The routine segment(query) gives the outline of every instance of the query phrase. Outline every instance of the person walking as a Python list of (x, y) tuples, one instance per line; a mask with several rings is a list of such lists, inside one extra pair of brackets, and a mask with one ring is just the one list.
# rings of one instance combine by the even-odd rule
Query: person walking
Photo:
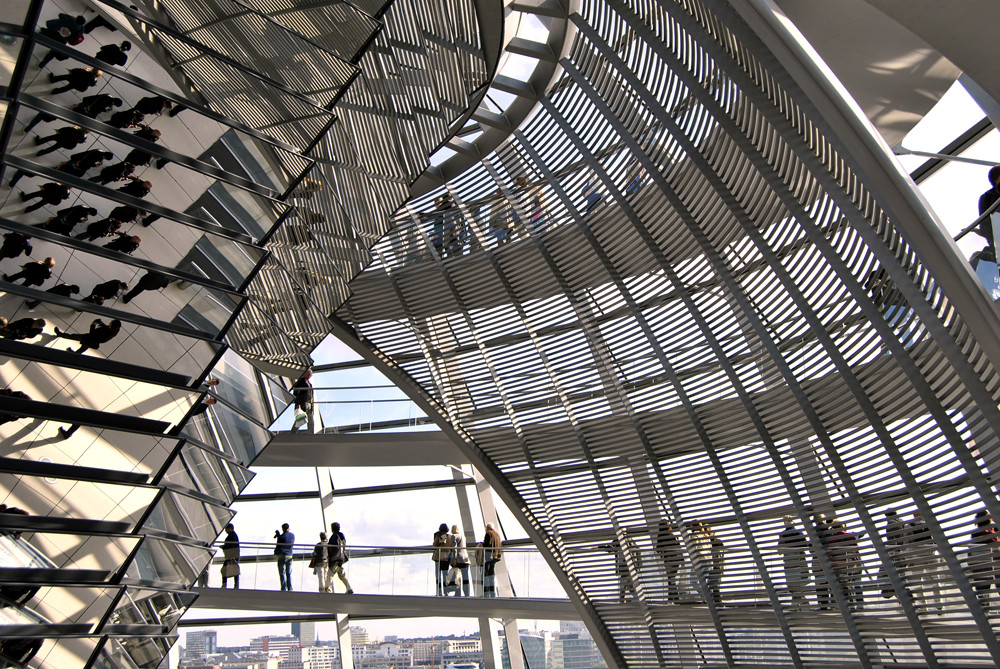
[(281, 532), (275, 530), (274, 537), (276, 541), (275, 554), (277, 557), (277, 562), (279, 577), (281, 591), (292, 591), (291, 574), (291, 565), (293, 557), (293, 550), (295, 539), (295, 534), (289, 531), (290, 526), (286, 523), (281, 526)]
[(226, 533), (222, 546), (224, 561), (221, 570), (222, 588), (227, 588), (227, 579), (232, 578), (234, 589), (239, 589), (240, 566), (239, 568), (240, 548), (239, 538), (232, 523), (226, 525), (225, 529)]
[(0, 246), (0, 259), (13, 259), (23, 255), (31, 256), (32, 246), (30, 242), (31, 238), (24, 234), (16, 232), (10, 232), (3, 235), (3, 242)]
[(150, 270), (140, 278), (135, 287), (126, 293), (122, 299), (123, 303), (128, 303), (143, 292), (148, 291), (157, 291), (166, 288), (174, 279), (161, 273)]
[(345, 535), (340, 530), (340, 524), (334, 521), (331, 525), (331, 533), (328, 542), (327, 551), (329, 571), (330, 592), (332, 592), (332, 583), (334, 575), (338, 577), (346, 588), (346, 594), (350, 595), (355, 594), (346, 576), (344, 569), (344, 565), (349, 559)]
[(432, 559), (436, 565), (436, 596), (440, 596), (444, 595), (444, 584), (447, 572), (449, 568), (450, 558), (451, 535), (449, 534), (447, 524), (443, 523), (439, 526), (438, 532), (434, 532), (432, 546), (434, 550), (432, 554)]
[(99, 60), (107, 64), (120, 67), (125, 65), (128, 61), (128, 57), (127, 53), (131, 50), (132, 44), (128, 41), (124, 41), (119, 44), (108, 44), (101, 47), (95, 55), (95, 59)]
[[(307, 369), (292, 387), (296, 415), (303, 412), (306, 416), (307, 429), (310, 434), (314, 432), (313, 400), (314, 398), (313, 388), (310, 380), (312, 376), (312, 369)], [(301, 425), (300, 420), (295, 420), (292, 427), (291, 432), (297, 432)]]
[(806, 605), (805, 591), (810, 579), (807, 553), (808, 545), (806, 537), (796, 526), (794, 516), (786, 515), (784, 519), (785, 528), (778, 536), (778, 551), (781, 555), (784, 568), (786, 583), (791, 596), (791, 606), (802, 610)]
[(72, 90), (83, 92), (96, 85), (103, 73), (100, 69), (92, 67), (86, 68), (72, 68), (67, 73), (60, 75), (49, 75), (50, 82), (54, 83), (62, 81), (66, 82), (64, 86), (55, 88), (51, 92), (52, 96), (58, 94)]
[(48, 182), (41, 185), (38, 190), (30, 194), (22, 192), (20, 196), (22, 202), (37, 198), (39, 201), (25, 208), (24, 212), (29, 213), (38, 209), (46, 205), (50, 205), (54, 206), (58, 205), (70, 196), (70, 188), (63, 184), (56, 182)]
[(496, 598), (496, 587), (495, 574), (496, 564), (502, 559), (502, 539), (492, 523), (486, 524), (486, 532), (483, 542), (484, 563), (483, 598)]
[(44, 260), (30, 263), (22, 264), (20, 272), (11, 275), (3, 274), (2, 277), (4, 281), (15, 282), (23, 279), (23, 286), (29, 287), (34, 286), (39, 286), (52, 276), (52, 270), (55, 265), (55, 259), (47, 256)]
[(93, 320), (89, 328), (88, 332), (80, 334), (71, 334), (62, 332), (59, 328), (55, 328), (56, 337), (71, 339), (80, 342), (81, 346), (75, 351), (70, 348), (66, 350), (77, 353), (82, 353), (90, 349), (99, 349), (100, 345), (108, 342), (120, 332), (122, 324), (117, 318), (106, 325), (100, 318)]
[(328, 562), (328, 551), (327, 536), (326, 532), (319, 532), (320, 541), (315, 544), (312, 554), (310, 564), (313, 569), (314, 574), (318, 580), (318, 592), (323, 593), (330, 593), (332, 585)]
[(74, 124), (74, 126), (64, 126), (56, 129), (52, 134), (45, 137), (36, 136), (34, 142), (35, 146), (40, 146), (51, 142), (52, 146), (39, 150), (36, 155), (39, 157), (61, 149), (70, 150), (87, 140), (90, 131)]
[(471, 596), (470, 563), (466, 539), (464, 535), (460, 530), (459, 526), (456, 524), (451, 527), (451, 555), (450, 566), (460, 570), (462, 577), (462, 593), (456, 592), (456, 596), (464, 595), (466, 597)]

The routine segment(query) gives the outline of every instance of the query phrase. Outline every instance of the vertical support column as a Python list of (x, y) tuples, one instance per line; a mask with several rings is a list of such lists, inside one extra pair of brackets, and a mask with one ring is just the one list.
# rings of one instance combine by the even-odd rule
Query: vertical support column
[[(489, 485), (478, 471), (473, 469), (476, 482), (476, 487), (484, 522), (493, 524), (498, 528), (500, 527), (491, 489)], [(502, 620), (506, 638), (511, 669), (525, 669), (518, 628), (516, 619), (510, 618)], [(513, 592), (505, 562), (501, 561), (497, 566), (496, 573), (496, 587), (500, 597), (513, 597)], [(484, 627), (481, 620), (481, 638), (485, 637), (487, 632), (492, 634), (492, 630)]]
[(336, 614), (338, 647), (340, 652), (341, 664), (341, 669), (354, 669), (352, 642), (349, 624), (349, 616), (346, 614)]
[(488, 617), (484, 616), (478, 617), (481, 632), (480, 635), (484, 660), (484, 669), (502, 669), (503, 666), (500, 646), (496, 632), (498, 628), (497, 623)]

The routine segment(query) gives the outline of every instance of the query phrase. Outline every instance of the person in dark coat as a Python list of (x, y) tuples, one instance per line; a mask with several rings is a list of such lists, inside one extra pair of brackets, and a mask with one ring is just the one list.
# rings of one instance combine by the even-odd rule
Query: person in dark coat
[(21, 340), (34, 339), (42, 334), (46, 323), (43, 319), (23, 318), (8, 323), (4, 326), (0, 328), (0, 336), (6, 339)]
[(133, 235), (123, 232), (119, 232), (113, 240), (104, 245), (106, 249), (123, 253), (129, 255), (139, 248), (141, 241), (141, 237)]
[(50, 74), (49, 79), (51, 83), (66, 81), (65, 85), (52, 90), (51, 94), (58, 94), (72, 90), (83, 92), (96, 85), (98, 81), (103, 74), (102, 70), (92, 67), (86, 68), (73, 68), (63, 75), (54, 75)]
[(100, 318), (93, 320), (87, 333), (73, 334), (62, 332), (59, 328), (55, 328), (55, 333), (57, 337), (70, 339), (80, 342), (81, 346), (75, 351), (68, 347), (67, 350), (73, 352), (82, 353), (90, 349), (99, 349), (99, 346), (110, 341), (117, 336), (121, 329), (122, 325), (121, 321), (116, 319), (109, 324), (105, 324)]
[(127, 62), (128, 58), (127, 53), (131, 50), (132, 44), (128, 41), (123, 41), (120, 45), (110, 44), (102, 46), (95, 55), (96, 59), (114, 66), (124, 66)]
[[(115, 107), (123, 106), (122, 100), (109, 94), (96, 94), (83, 97), (79, 102), (71, 106), (70, 110), (93, 119)], [(29, 132), (39, 123), (44, 122), (49, 123), (58, 120), (56, 116), (43, 111), (38, 113), (25, 127), (25, 133)]]
[(83, 177), (89, 170), (99, 167), (106, 161), (115, 158), (112, 152), (99, 149), (91, 149), (73, 154), (72, 154), (68, 160), (58, 166), (59, 170), (77, 177)]
[(137, 130), (133, 134), (134, 136), (149, 142), (154, 143), (158, 142), (162, 135), (161, 131), (141, 123)]
[(98, 214), (95, 208), (82, 205), (75, 205), (58, 211), (56, 216), (49, 218), (46, 222), (35, 226), (40, 228), (57, 234), (70, 235), (75, 226), (86, 221), (90, 216)]
[(678, 602), (680, 598), (679, 582), (681, 569), (684, 563), (682, 548), (679, 541), (674, 533), (672, 524), (666, 520), (659, 522), (654, 549), (664, 565), (666, 577), (667, 602)]
[(355, 594), (344, 572), (343, 566), (349, 559), (345, 535), (341, 531), (341, 525), (334, 521), (331, 525), (331, 532), (327, 542), (328, 580), (332, 592), (333, 577), (337, 576), (345, 586), (347, 595)]
[[(1000, 198), (1000, 166), (994, 166), (989, 170), (988, 177), (990, 188), (981, 195), (978, 202), (979, 215), (983, 216)], [(973, 231), (986, 240), (988, 249), (982, 257), (986, 260), (996, 261), (996, 252), (991, 217), (985, 217)]]
[(111, 115), (110, 119), (106, 122), (113, 127), (121, 129), (132, 128), (138, 128), (143, 125), (142, 122), (144, 118), (143, 114), (133, 109), (117, 111)]
[(140, 209), (127, 205), (122, 205), (113, 209), (108, 216), (110, 219), (124, 223), (130, 223), (136, 221), (143, 213)]
[(65, 126), (55, 130), (53, 134), (43, 138), (35, 136), (35, 145), (39, 146), (53, 141), (53, 145), (39, 151), (36, 155), (41, 156), (52, 152), (61, 149), (71, 150), (85, 141), (89, 133), (89, 131), (79, 126)]
[(162, 290), (175, 280), (159, 272), (150, 271), (140, 278), (135, 287), (133, 288), (123, 297), (122, 301), (126, 304), (143, 292), (147, 291)]
[[(39, 28), (39, 33), (52, 40), (64, 45), (76, 46), (84, 41), (84, 31), (85, 19), (82, 15), (74, 17), (66, 13), (60, 13), (57, 18), (48, 20), (44, 27)], [(44, 67), (55, 58), (61, 62), (69, 58), (65, 55), (50, 49), (41, 59), (38, 64), (39, 68)]]
[(118, 192), (138, 198), (144, 198), (152, 190), (152, 183), (149, 181), (145, 181), (137, 177), (129, 177), (125, 185), (117, 189)]
[(135, 169), (135, 165), (125, 162), (120, 162), (103, 168), (97, 176), (91, 178), (90, 181), (104, 185), (125, 180), (131, 176)]
[(4, 234), (4, 240), (0, 249), (0, 259), (16, 258), (23, 254), (30, 255), (32, 248), (29, 237), (21, 233), (13, 232)]
[[(44, 292), (54, 295), (68, 298), (80, 293), (80, 286), (73, 284), (61, 283), (48, 289)], [(29, 310), (38, 306), (41, 302), (41, 300), (34, 299), (36, 300), (27, 300), (25, 304)]]
[[(307, 417), (307, 428), (310, 434), (314, 432), (313, 401), (313, 389), (310, 381), (312, 374), (312, 370), (307, 369), (296, 383), (292, 387), (292, 392), (294, 399), (295, 407), (295, 411), (305, 413)], [(294, 424), (290, 432), (295, 432), (299, 429)]]
[(109, 94), (103, 93), (83, 97), (80, 102), (72, 106), (71, 110), (93, 119), (101, 114), (122, 106), (123, 102), (121, 99)]
[(240, 550), (240, 543), (239, 538), (232, 523), (226, 525), (225, 529), (226, 533), (222, 546), (224, 561), (221, 568), (222, 588), (227, 588), (227, 579), (233, 578), (234, 589), (239, 589), (239, 582), (240, 570), (239, 566)]
[(125, 158), (124, 162), (137, 166), (147, 166), (153, 161), (153, 154), (141, 149), (136, 148), (130, 151)]
[(28, 263), (21, 266), (21, 271), (13, 275), (3, 274), (3, 280), (10, 282), (14, 282), (23, 279), (23, 286), (38, 286), (44, 283), (52, 274), (52, 269), (55, 265), (55, 259), (50, 256), (41, 261)]
[(86, 18), (82, 15), (74, 16), (67, 13), (59, 13), (57, 17), (46, 21), (45, 26), (38, 30), (42, 35), (60, 43), (75, 45), (82, 42), (85, 31)]
[(103, 305), (106, 300), (111, 300), (120, 296), (122, 292), (128, 289), (127, 283), (119, 280), (111, 280), (95, 285), (88, 296), (82, 299), (82, 301), (98, 305)]
[(134, 106), (135, 110), (147, 115), (158, 115), (163, 113), (163, 111), (172, 109), (173, 103), (163, 96), (151, 96), (140, 99)]
[(69, 187), (57, 182), (48, 182), (41, 185), (38, 190), (33, 193), (28, 194), (21, 192), (21, 201), (27, 201), (32, 199), (39, 198), (38, 202), (26, 208), (24, 212), (29, 213), (38, 209), (46, 205), (57, 205), (69, 197), (70, 193)]
[(790, 593), (792, 606), (801, 608), (806, 605), (806, 590), (810, 577), (808, 558), (808, 540), (802, 531), (796, 526), (794, 516), (784, 516), (785, 529), (779, 534), (777, 547), (782, 559), (787, 587)]
[(87, 241), (93, 242), (98, 239), (111, 236), (119, 230), (122, 224), (121, 222), (108, 217), (95, 222), (88, 225), (85, 231), (74, 238)]

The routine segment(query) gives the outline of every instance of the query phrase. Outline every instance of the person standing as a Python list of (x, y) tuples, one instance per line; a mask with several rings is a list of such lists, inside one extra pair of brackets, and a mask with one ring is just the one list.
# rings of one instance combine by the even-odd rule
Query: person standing
[(502, 554), (502, 541), (500, 536), (491, 522), (486, 525), (486, 531), (483, 543), (484, 562), (483, 597), (496, 598), (496, 593), (495, 568), (497, 563), (501, 560)]
[(663, 564), (666, 576), (666, 589), (667, 601), (675, 603), (680, 600), (679, 575), (684, 563), (683, 555), (679, 541), (674, 533), (672, 524), (667, 520), (662, 520), (658, 526), (654, 549)]
[(939, 567), (940, 559), (937, 554), (936, 545), (928, 527), (920, 511), (915, 511), (912, 519), (906, 526), (906, 555), (909, 573), (914, 578), (910, 584), (911, 588), (918, 590), (924, 609), (939, 609), (941, 600)]
[(456, 596), (463, 595), (467, 597), (471, 596), (471, 585), (469, 568), (470, 564), (465, 535), (461, 533), (459, 526), (457, 524), (452, 526), (451, 531), (451, 542), (452, 548), (450, 566), (460, 570), (462, 577), (462, 593), (456, 592)]
[(328, 542), (327, 550), (329, 573), (330, 590), (332, 593), (332, 584), (333, 576), (336, 575), (344, 585), (346, 589), (346, 594), (350, 595), (355, 594), (346, 576), (343, 565), (349, 560), (345, 535), (340, 530), (340, 524), (334, 521), (331, 525), (331, 533)]
[(222, 546), (224, 561), (221, 570), (222, 588), (226, 588), (228, 579), (233, 577), (234, 589), (239, 589), (240, 566), (239, 568), (240, 548), (239, 538), (232, 523), (225, 526), (226, 535)]
[(859, 541), (860, 535), (849, 530), (844, 522), (834, 518), (832, 528), (834, 534), (830, 537), (828, 552), (842, 593), (846, 601), (859, 609), (863, 607), (863, 591), (861, 583), (862, 570), (860, 558)]
[(444, 596), (444, 584), (446, 576), (450, 563), (450, 557), (451, 535), (449, 534), (447, 524), (443, 523), (439, 527), (438, 531), (434, 533), (432, 545), (433, 549), (432, 558), (436, 565), (436, 596)]
[[(904, 551), (905, 540), (907, 533), (906, 523), (898, 515), (895, 509), (889, 509), (885, 514), (886, 521), (884, 527), (884, 539), (889, 557), (894, 567), (901, 578), (905, 576), (906, 559)], [(884, 564), (879, 572), (878, 578), (881, 585), (881, 593), (884, 598), (891, 598), (895, 592), (894, 588), (890, 581), (888, 569)]]
[(710, 562), (708, 576), (708, 585), (713, 597), (713, 601), (717, 604), (721, 603), (721, 582), (724, 571), (725, 561), (725, 546), (723, 542), (717, 535), (712, 527), (702, 522), (702, 527), (709, 537), (710, 555), (711, 560)]
[(315, 544), (312, 554), (311, 563), (314, 575), (316, 575), (318, 580), (318, 592), (323, 593), (331, 592), (331, 582), (328, 561), (327, 538), (326, 532), (319, 532), (320, 541)]
[[(292, 387), (295, 409), (295, 413), (303, 413), (306, 415), (307, 427), (309, 433), (314, 433), (313, 398), (313, 388), (310, 380), (312, 376), (312, 369), (307, 369), (299, 379)], [(300, 426), (297, 419), (292, 427), (291, 432), (297, 432)]]
[(784, 518), (785, 529), (779, 534), (778, 543), (778, 550), (782, 558), (787, 586), (791, 595), (791, 603), (793, 607), (804, 608), (806, 604), (805, 592), (809, 579), (809, 570), (807, 552), (808, 545), (805, 536), (795, 525), (795, 517), (787, 514)]
[(1000, 540), (997, 535), (995, 525), (986, 508), (978, 510), (975, 516), (975, 529), (971, 534), (971, 542), (969, 554), (970, 571), (972, 575), (971, 580), (976, 590), (978, 599), (984, 608), (989, 608), (989, 587), (997, 587), (995, 569), (1000, 559)]
[(829, 540), (833, 534), (832, 525), (824, 513), (818, 513), (812, 518), (820, 545), (814, 547), (812, 565), (816, 591), (817, 603), (820, 610), (828, 610), (833, 603), (834, 599), (827, 575), (823, 568), (821, 561), (818, 557), (821, 551), (828, 552)]
[(281, 528), (281, 532), (275, 531), (274, 537), (276, 540), (275, 555), (277, 556), (277, 562), (281, 591), (292, 591), (291, 574), (291, 567), (295, 537), (294, 533), (289, 531), (290, 527), (286, 522)]

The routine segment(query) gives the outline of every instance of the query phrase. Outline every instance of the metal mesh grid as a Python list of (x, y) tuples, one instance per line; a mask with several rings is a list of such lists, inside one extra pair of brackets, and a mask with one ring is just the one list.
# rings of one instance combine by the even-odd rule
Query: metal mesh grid
[[(394, 231), (376, 247), (377, 263), (351, 283), (354, 294), (340, 313), (434, 399), (453, 426), (473, 438), (571, 583), (627, 666), (907, 664), (993, 665), (998, 658), (989, 584), (995, 573), (990, 550), (973, 540), (977, 510), (997, 511), (995, 486), (997, 374), (935, 276), (813, 117), (807, 101), (739, 17), (715, 2), (635, 3), (585, 3), (571, 19), (579, 33), (562, 65), (566, 76), (511, 141), (446, 187), (452, 202), (441, 205), (442, 190), (407, 204)], [(799, 570), (777, 546), (786, 514), (802, 534)], [(910, 524), (903, 539), (884, 520), (891, 509)], [(894, 282), (886, 293), (878, 287), (882, 269)]]

